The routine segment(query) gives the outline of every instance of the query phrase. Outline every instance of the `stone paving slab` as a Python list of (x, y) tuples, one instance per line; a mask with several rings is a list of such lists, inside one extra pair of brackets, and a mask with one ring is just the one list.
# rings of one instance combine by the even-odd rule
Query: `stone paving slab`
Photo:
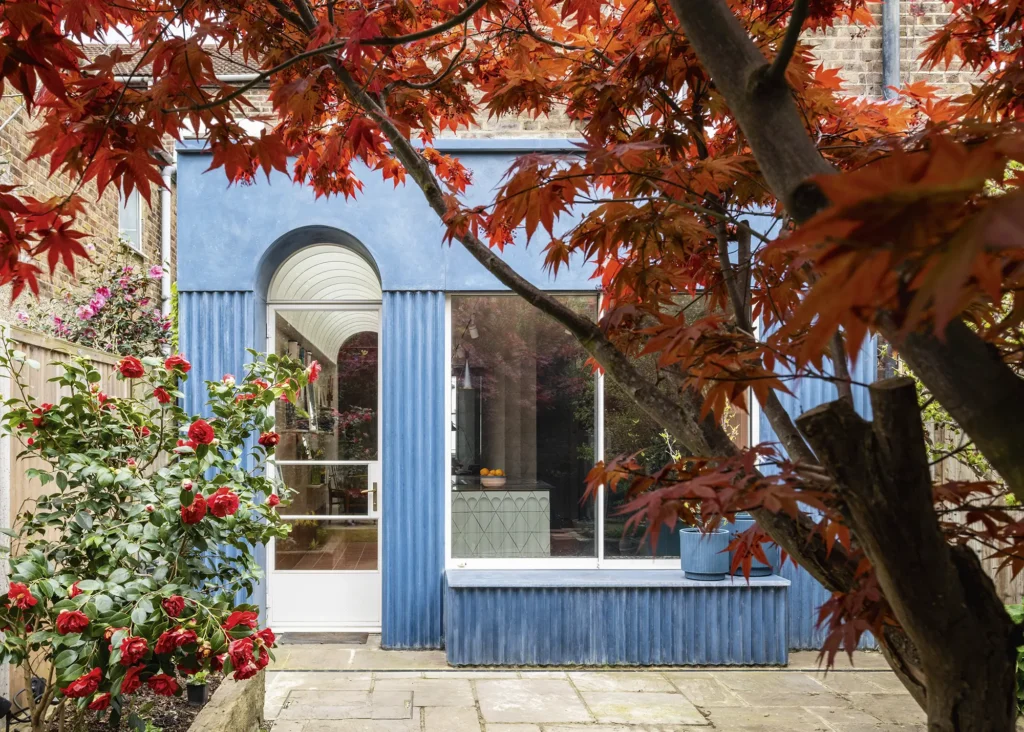
[(668, 693), (646, 692), (641, 694), (626, 692), (581, 692), (584, 702), (599, 723), (642, 724), (708, 725), (707, 720), (693, 704), (678, 692)]
[(474, 683), (481, 713), (485, 723), (535, 723), (544, 724), (572, 722), (590, 722), (594, 720), (576, 691), (568, 680), (549, 679), (485, 679)]
[(696, 732), (703, 729), (735, 732), (916, 732), (925, 730), (923, 713), (877, 654), (856, 654), (853, 668), (843, 657), (827, 675), (817, 667), (817, 653), (792, 654), (796, 663), (788, 668), (554, 669), (452, 669), (444, 665), (442, 652), (383, 651), (372, 641), (367, 645), (307, 645), (284, 647), (267, 678), (265, 712), (274, 732)]

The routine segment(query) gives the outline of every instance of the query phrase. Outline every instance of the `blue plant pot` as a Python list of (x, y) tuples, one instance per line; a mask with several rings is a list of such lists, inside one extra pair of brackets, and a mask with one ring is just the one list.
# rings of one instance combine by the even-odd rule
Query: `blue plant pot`
[[(772, 575), (781, 564), (781, 555), (779, 546), (773, 542), (768, 544), (761, 544), (769, 563), (765, 564), (756, 559), (752, 560), (750, 577), (762, 577)], [(750, 514), (744, 512), (736, 514), (736, 521), (726, 525), (730, 533), (730, 542), (734, 536), (743, 532), (757, 523)], [(741, 565), (735, 570), (734, 575), (743, 576), (743, 570)], [(734, 552), (730, 552), (730, 567)]]
[(688, 527), (679, 532), (680, 541), (681, 565), (686, 578), (695, 580), (716, 581), (724, 580), (729, 572), (729, 555), (727, 549), (731, 536), (726, 529), (718, 529), (708, 533), (701, 533), (699, 529)]

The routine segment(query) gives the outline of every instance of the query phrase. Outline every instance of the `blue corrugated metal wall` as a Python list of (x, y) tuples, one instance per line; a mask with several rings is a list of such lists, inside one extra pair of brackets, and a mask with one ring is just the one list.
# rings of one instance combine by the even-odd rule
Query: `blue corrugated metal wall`
[(787, 663), (786, 625), (787, 587), (540, 587), (518, 587), (449, 588), (446, 605), (448, 662), (455, 665), (783, 665)]
[[(829, 593), (804, 570), (787, 561), (780, 574), (792, 582), (789, 592), (789, 648), (794, 649), (820, 649), (825, 633), (817, 627), (818, 609), (829, 597)], [(780, 394), (780, 399), (790, 414), (795, 417), (816, 406), (837, 399), (837, 390), (832, 383), (819, 379), (803, 378), (786, 383), (793, 395)], [(877, 345), (875, 339), (868, 339), (862, 348), (856, 363), (851, 370), (851, 378), (856, 382), (866, 384), (875, 381), (877, 364)], [(856, 409), (866, 418), (870, 418), (870, 406), (867, 388), (854, 386), (854, 400)], [(761, 412), (759, 424), (761, 442), (775, 442), (778, 438), (765, 416)], [(862, 641), (861, 647), (876, 647), (874, 639), (866, 636)]]
[[(215, 380), (228, 373), (241, 376), (244, 364), (252, 360), (246, 348), (265, 349), (265, 333), (258, 329), (256, 299), (252, 292), (179, 292), (179, 350), (193, 364), (189, 379), (184, 386), (184, 408), (191, 414), (207, 414), (205, 380)], [(266, 602), (266, 586), (261, 582), (251, 598), (240, 597), (235, 601), (257, 603), (265, 612)], [(266, 566), (266, 548), (258, 545), (255, 556), (262, 566)]]
[(444, 331), (445, 298), (442, 292), (384, 292), (382, 335), (383, 436), (382, 462), (383, 476), (382, 514), (383, 568), (383, 608), (382, 645), (387, 648), (439, 648), (443, 645), (444, 503), (444, 427)]

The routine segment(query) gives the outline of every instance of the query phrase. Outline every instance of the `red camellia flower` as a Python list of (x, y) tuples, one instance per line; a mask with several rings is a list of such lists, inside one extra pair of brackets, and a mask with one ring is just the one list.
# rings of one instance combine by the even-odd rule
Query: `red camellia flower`
[(225, 654), (221, 654), (219, 655), (215, 655), (210, 658), (210, 669), (213, 671), (221, 671), (223, 668)]
[(12, 582), (9, 587), (8, 596), (11, 603), (16, 607), (22, 610), (27, 610), (36, 605), (38, 601), (37, 600), (26, 585), (20, 583)]
[(175, 595), (162, 600), (162, 606), (169, 617), (176, 618), (183, 612), (185, 605), (185, 599), (181, 596)]
[(44, 403), (32, 410), (32, 413), (36, 415), (36, 416), (32, 418), (32, 423), (34, 427), (39, 427), (43, 422), (45, 413), (49, 411), (54, 405), (48, 403)]
[(111, 700), (111, 693), (105, 692), (95, 696), (88, 706), (88, 710), (99, 711), (104, 711), (110, 706)]
[(308, 378), (308, 383), (313, 384), (318, 378), (323, 367), (315, 360), (313, 360), (307, 370)]
[(264, 447), (269, 447), (276, 446), (280, 441), (280, 435), (275, 432), (262, 432), (257, 442)]
[(153, 676), (148, 679), (147, 684), (154, 693), (160, 696), (172, 696), (180, 689), (174, 678), (165, 674), (161, 673)]
[(239, 507), (239, 498), (230, 488), (225, 486), (218, 489), (208, 500), (208, 506), (210, 513), (219, 518), (223, 518), (236, 512)]
[(179, 370), (183, 373), (188, 373), (191, 368), (191, 364), (180, 354), (175, 354), (166, 359), (164, 365), (166, 369), (170, 371)]
[(261, 378), (256, 378), (252, 383), (259, 387), (262, 391), (270, 387), (270, 383)]
[(102, 669), (96, 668), (81, 676), (66, 687), (61, 690), (64, 695), (70, 698), (81, 698), (90, 696), (96, 692), (102, 679)]
[(121, 693), (125, 695), (133, 693), (140, 687), (142, 682), (139, 676), (146, 667), (142, 665), (138, 665), (127, 669), (121, 685)]
[(280, 498), (275, 494), (271, 494), (267, 499), (266, 503), (269, 507), (273, 508), (277, 506), (281, 503)]
[(256, 629), (258, 618), (258, 614), (250, 611), (234, 611), (228, 617), (222, 626), (225, 631), (229, 631), (238, 626), (243, 626), (252, 629)]
[(194, 450), (198, 447), (198, 442), (193, 440), (189, 440), (177, 439), (177, 447), (188, 447)]
[(62, 635), (66, 635), (70, 633), (81, 633), (89, 624), (89, 619), (85, 614), (79, 611), (61, 611), (58, 616), (55, 623), (58, 633)]
[(164, 631), (158, 639), (154, 652), (158, 654), (165, 654), (173, 652), (177, 648), (197, 641), (197, 637), (194, 631), (179, 626), (172, 630)]
[(269, 664), (269, 655), (265, 648), (261, 647), (257, 656), (254, 659), (254, 652), (255, 648), (252, 636), (232, 641), (229, 645), (228, 654), (235, 669), (234, 680), (244, 680), (254, 676)]
[(72, 599), (83, 593), (78, 587), (78, 581), (69, 586), (67, 595), (69, 599)]
[(276, 639), (274, 632), (269, 627), (258, 631), (255, 635), (267, 646), (270, 647), (274, 646)]
[(244, 401), (250, 401), (256, 399), (256, 394), (250, 393), (238, 393), (235, 398), (236, 404)]
[(172, 398), (170, 394), (162, 387), (156, 387), (153, 391), (153, 395), (157, 400), (161, 404), (167, 404), (171, 402)]
[(182, 521), (186, 524), (194, 524), (199, 523), (206, 514), (207, 510), (207, 506), (206, 501), (201, 494), (196, 493), (194, 497), (193, 502), (190, 506), (182, 506), (181, 511)]
[(120, 646), (121, 653), (120, 664), (126, 666), (132, 666), (142, 660), (145, 656), (149, 649), (148, 644), (145, 638), (130, 636), (123, 639)]
[(143, 365), (139, 359), (133, 356), (126, 356), (119, 361), (117, 368), (125, 378), (141, 378), (145, 372)]
[(215, 435), (213, 427), (209, 423), (202, 419), (198, 419), (190, 425), (187, 435), (189, 439), (199, 444), (210, 444), (214, 439)]

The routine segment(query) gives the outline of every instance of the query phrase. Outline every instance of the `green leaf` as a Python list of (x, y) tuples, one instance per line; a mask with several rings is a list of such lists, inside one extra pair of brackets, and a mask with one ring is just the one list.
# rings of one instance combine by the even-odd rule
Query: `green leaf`
[(95, 595), (91, 600), (100, 614), (104, 614), (110, 612), (113, 607), (113, 600), (107, 595), (99, 594), (101, 595)]
[(102, 583), (96, 580), (90, 579), (87, 579), (78, 581), (78, 589), (84, 592), (93, 592), (102, 588)]
[(91, 515), (83, 511), (76, 514), (74, 518), (76, 524), (78, 524), (82, 529), (87, 531), (92, 529), (93, 525), (93, 519)]
[(78, 659), (78, 653), (72, 649), (67, 649), (58, 654), (54, 660), (54, 664), (57, 669), (62, 669), (68, 667)]
[(145, 623), (150, 613), (140, 606), (135, 608), (130, 615), (132, 622), (136, 625), (140, 625)]
[(108, 582), (120, 585), (125, 583), (130, 579), (131, 575), (128, 569), (121, 567), (112, 572), (108, 578)]

